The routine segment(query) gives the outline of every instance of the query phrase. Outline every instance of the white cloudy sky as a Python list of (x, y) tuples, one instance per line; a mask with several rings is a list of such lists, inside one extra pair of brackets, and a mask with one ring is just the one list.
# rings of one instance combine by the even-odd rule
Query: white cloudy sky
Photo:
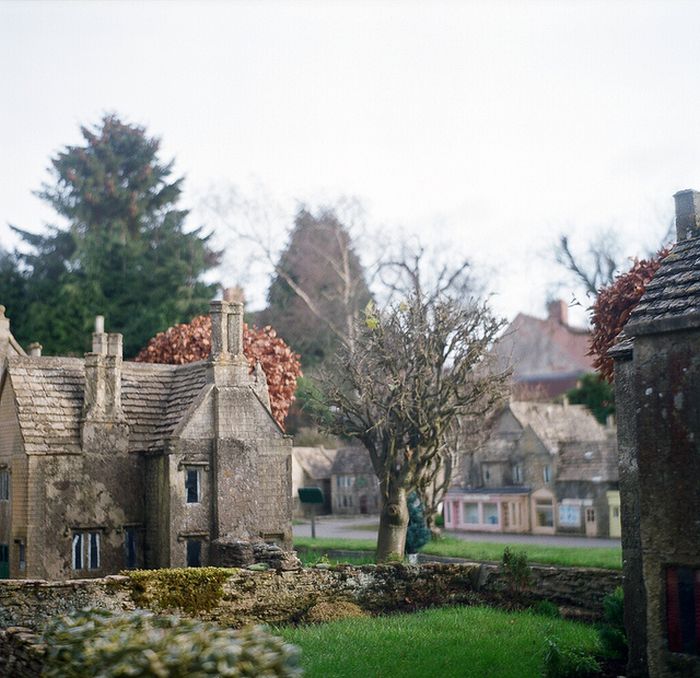
[[(193, 207), (212, 185), (236, 185), (245, 192), (258, 183), (291, 213), (297, 200), (312, 204), (341, 195), (357, 195), (366, 206), (368, 224), (384, 233), (412, 233), (449, 251), (463, 251), (485, 272), (497, 310), (512, 317), (518, 310), (542, 314), (544, 299), (561, 276), (546, 255), (558, 232), (570, 232), (580, 244), (601, 228), (614, 228), (631, 256), (660, 237), (672, 212), (672, 193), (683, 188), (700, 188), (700, 3), (686, 2), (365, 2), (6, 2), (0, 6), (0, 243), (7, 248), (15, 244), (6, 223), (37, 230), (54, 215), (30, 193), (45, 180), (49, 157), (65, 144), (79, 142), (78, 124), (96, 122), (105, 111), (114, 111), (163, 138), (163, 155), (176, 158), (176, 171), (187, 176), (186, 204)], [(236, 277), (235, 253), (230, 251), (226, 276)], [(264, 289), (251, 289), (249, 295), (260, 303)]]

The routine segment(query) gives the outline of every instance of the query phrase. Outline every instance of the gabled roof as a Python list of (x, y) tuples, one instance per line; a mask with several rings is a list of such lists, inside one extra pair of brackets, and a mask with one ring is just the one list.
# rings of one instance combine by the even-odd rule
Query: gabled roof
[(337, 450), (328, 450), (322, 447), (293, 447), (292, 452), (294, 458), (310, 478), (317, 480), (327, 479), (331, 477), (333, 464), (337, 454)]
[(374, 473), (368, 450), (363, 446), (352, 446), (338, 449), (336, 455), (332, 468), (332, 475), (370, 474)]
[(608, 434), (605, 427), (601, 425), (584, 405), (565, 405), (527, 401), (511, 401), (508, 406), (513, 415), (524, 429), (530, 427), (534, 433), (542, 442), (552, 454), (558, 453), (561, 443), (580, 441), (607, 441)]
[[(8, 377), (16, 397), (18, 418), (26, 453), (33, 454), (79, 452), (84, 385), (84, 360), (79, 358), (49, 357), (10, 357), (8, 361)], [(133, 451), (146, 451), (160, 448), (179, 422), (190, 405), (206, 383), (206, 363), (200, 362), (187, 365), (161, 365), (124, 362), (122, 368), (122, 408), (129, 427), (129, 449)]]
[(631, 336), (665, 328), (674, 329), (692, 322), (696, 327), (700, 321), (700, 238), (696, 237), (677, 242), (669, 254), (663, 259), (659, 268), (653, 278), (648, 284), (640, 301), (633, 310), (625, 329), (627, 335)]
[(588, 356), (590, 335), (588, 330), (573, 327), (551, 316), (545, 320), (521, 313), (512, 321), (493, 349), (499, 369), (504, 369), (512, 364), (513, 376), (516, 381), (531, 379), (541, 380), (556, 374), (569, 375), (592, 371), (592, 358)]
[(565, 443), (561, 446), (557, 468), (557, 481), (617, 482), (619, 477), (618, 470), (616, 446), (613, 441), (582, 441)]

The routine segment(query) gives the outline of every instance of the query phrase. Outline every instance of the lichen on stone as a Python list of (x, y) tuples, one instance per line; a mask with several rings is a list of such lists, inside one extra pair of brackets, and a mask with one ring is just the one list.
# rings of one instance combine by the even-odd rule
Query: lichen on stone
[(203, 568), (181, 568), (150, 570), (137, 570), (125, 572), (131, 581), (133, 601), (139, 606), (159, 611), (177, 609), (187, 614), (191, 615), (212, 610), (220, 603), (223, 593), (223, 583), (237, 570), (229, 568), (201, 567)]

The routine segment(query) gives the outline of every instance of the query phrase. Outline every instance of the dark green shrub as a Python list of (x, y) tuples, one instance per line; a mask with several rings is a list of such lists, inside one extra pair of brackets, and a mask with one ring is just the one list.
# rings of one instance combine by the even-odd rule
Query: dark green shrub
[(504, 577), (506, 585), (511, 594), (520, 595), (530, 586), (532, 576), (526, 552), (522, 551), (516, 552), (511, 550), (510, 547), (506, 546), (503, 553), (501, 567), (501, 571)]
[(544, 659), (544, 678), (587, 678), (598, 675), (601, 671), (601, 667), (593, 655), (579, 649), (561, 648), (555, 640), (547, 638)]
[(434, 525), (439, 528), (444, 528), (445, 521), (444, 519), (444, 515), (442, 514), (438, 514), (435, 518)]
[(43, 675), (49, 678), (120, 678), (128, 676), (143, 678), (186, 678), (196, 676), (262, 676), (291, 678), (302, 675), (297, 663), (299, 650), (257, 626), (240, 631), (220, 627), (214, 624), (170, 616), (159, 616), (141, 610), (125, 613), (118, 613), (96, 609), (83, 611), (54, 621), (44, 630), (43, 641), (47, 648)]
[(424, 512), (422, 504), (416, 492), (412, 492), (408, 497), (407, 501), (409, 516), (409, 522), (406, 537), (406, 544), (405, 549), (407, 554), (417, 553), (420, 548), (430, 541), (431, 537), (431, 532), (427, 526)]
[(553, 618), (560, 618), (561, 614), (558, 606), (550, 601), (542, 600), (534, 604), (531, 609), (535, 614), (542, 616)]
[(613, 593), (605, 597), (603, 603), (604, 610), (603, 621), (599, 628), (599, 639), (604, 657), (623, 659), (627, 656), (627, 639), (624, 624), (624, 604), (622, 587), (617, 587)]

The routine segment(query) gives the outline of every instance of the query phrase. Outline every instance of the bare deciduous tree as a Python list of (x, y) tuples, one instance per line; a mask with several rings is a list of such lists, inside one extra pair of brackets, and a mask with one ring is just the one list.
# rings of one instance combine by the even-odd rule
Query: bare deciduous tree
[(377, 552), (378, 561), (384, 561), (403, 556), (408, 518), (406, 496), (413, 488), (425, 493), (437, 483), (443, 490), (448, 486), (453, 458), (449, 453), (449, 438), (460, 418), (478, 420), (485, 418), (505, 392), (508, 373), (491, 373), (484, 365), (488, 349), (503, 325), (484, 304), (450, 297), (445, 289), (434, 294), (423, 289), (418, 268), (407, 265), (404, 270), (411, 273), (411, 289), (409, 294), (383, 311), (370, 307), (358, 327), (354, 345), (343, 344), (333, 369), (326, 371), (318, 383), (325, 404), (331, 407), (332, 417), (324, 423), (331, 432), (359, 440), (367, 449), (380, 484), (382, 503)]

